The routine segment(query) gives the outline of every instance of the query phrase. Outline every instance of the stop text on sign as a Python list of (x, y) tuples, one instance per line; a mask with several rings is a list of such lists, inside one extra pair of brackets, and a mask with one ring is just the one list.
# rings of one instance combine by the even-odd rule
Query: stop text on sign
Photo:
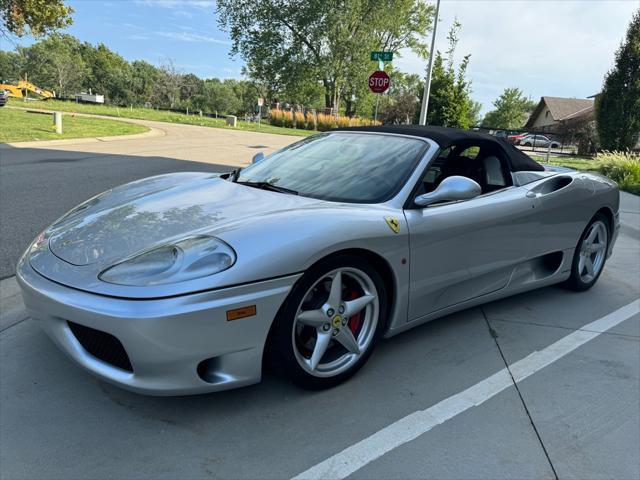
[(375, 71), (369, 76), (368, 81), (369, 86), (370, 90), (374, 93), (383, 93), (389, 88), (390, 84), (390, 78), (386, 72), (382, 71)]

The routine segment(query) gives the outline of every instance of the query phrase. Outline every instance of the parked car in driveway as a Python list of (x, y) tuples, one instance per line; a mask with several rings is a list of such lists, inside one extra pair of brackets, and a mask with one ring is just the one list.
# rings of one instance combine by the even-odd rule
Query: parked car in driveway
[(3, 90), (0, 89), (0, 107), (2, 107), (7, 103), (8, 99), (8, 95), (7, 91)]
[(146, 178), (107, 191), (74, 208), (45, 229), (26, 250), (16, 270), (27, 311), (74, 362), (100, 378), (133, 391), (159, 395), (178, 395), (222, 390), (260, 382), (264, 358), (298, 385), (311, 389), (328, 388), (346, 380), (365, 364), (379, 340), (459, 310), (562, 281), (573, 290), (587, 290), (598, 281), (619, 231), (619, 195), (616, 183), (596, 173), (548, 170), (515, 147), (490, 135), (439, 127), (381, 126), (340, 129), (308, 137), (268, 156), (257, 154), (251, 166), (222, 174), (183, 172)]
[(529, 134), (519, 140), (519, 145), (525, 146), (546, 147), (551, 146), (551, 148), (559, 148), (560, 144), (556, 141), (554, 141), (543, 135), (537, 134)]

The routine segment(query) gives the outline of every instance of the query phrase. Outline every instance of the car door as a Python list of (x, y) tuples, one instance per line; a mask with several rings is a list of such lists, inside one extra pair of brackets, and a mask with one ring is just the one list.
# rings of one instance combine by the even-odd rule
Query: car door
[(477, 197), (470, 200), (431, 205), (423, 208), (407, 208), (405, 212), (410, 238), (410, 262), (409, 321), (445, 308), (504, 288), (507, 284), (514, 267), (528, 258), (531, 241), (535, 234), (534, 199), (527, 197), (527, 190), (521, 187), (506, 186), (506, 187)]

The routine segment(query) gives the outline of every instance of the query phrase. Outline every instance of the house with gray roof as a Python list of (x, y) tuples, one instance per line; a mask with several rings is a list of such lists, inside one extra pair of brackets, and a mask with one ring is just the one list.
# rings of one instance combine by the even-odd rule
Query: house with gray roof
[(594, 110), (594, 98), (583, 99), (543, 96), (535, 109), (530, 116), (524, 128), (536, 131), (550, 132), (551, 133), (555, 132), (562, 121), (573, 120), (584, 117), (588, 117), (593, 118)]

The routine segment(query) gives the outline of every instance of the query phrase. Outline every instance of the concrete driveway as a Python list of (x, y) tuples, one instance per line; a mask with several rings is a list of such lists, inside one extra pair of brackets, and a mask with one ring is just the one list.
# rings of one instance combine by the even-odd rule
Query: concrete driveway
[[(136, 395), (98, 381), (69, 362), (25, 314), (10, 278), (0, 283), (3, 315), (10, 304), (16, 316), (13, 322), (0, 321), (0, 476), (4, 478), (137, 478), (235, 478), (239, 479), (288, 478), (475, 478), (499, 479), (526, 478), (640, 478), (640, 198), (623, 194), (623, 228), (614, 253), (597, 285), (590, 292), (574, 293), (558, 287), (545, 288), (448, 316), (380, 343), (369, 363), (349, 382), (326, 392), (306, 392), (268, 374), (261, 384), (238, 390), (194, 397), (155, 398)], [(34, 213), (44, 208), (52, 216), (58, 207), (46, 205), (62, 197), (60, 211), (76, 199), (69, 190), (80, 190), (79, 196), (149, 171), (206, 168), (206, 164), (185, 162), (170, 157), (170, 150), (148, 151), (143, 160), (130, 154), (84, 151), (80, 149), (29, 149), (15, 155), (8, 164), (11, 177), (2, 187), (18, 181), (12, 206), (40, 221), (45, 219)], [(249, 158), (255, 144), (268, 142), (251, 137), (238, 147)], [(3, 217), (3, 251), (7, 224), (14, 229), (17, 216)], [(189, 156), (187, 144), (175, 155)], [(55, 150), (57, 161), (47, 162)]]

